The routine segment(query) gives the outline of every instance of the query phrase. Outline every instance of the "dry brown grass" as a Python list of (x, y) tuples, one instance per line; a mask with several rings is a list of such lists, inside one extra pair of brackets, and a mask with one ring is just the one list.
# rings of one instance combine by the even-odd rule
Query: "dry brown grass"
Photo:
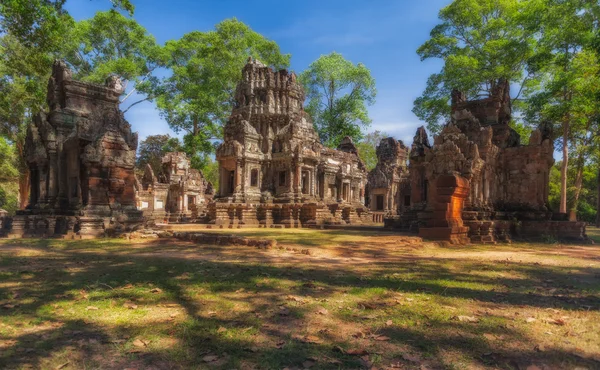
[[(532, 364), (541, 368), (600, 368), (600, 248), (592, 245), (529, 244), (447, 247), (392, 233), (341, 231), (241, 229), (233, 232), (250, 236), (276, 238), (281, 249), (262, 250), (248, 247), (204, 246), (173, 240), (138, 242), (115, 240), (82, 241), (36, 240), (0, 241), (0, 368), (166, 368), (221, 368), (226, 369), (337, 368), (526, 368)], [(309, 248), (309, 255), (300, 252)]]

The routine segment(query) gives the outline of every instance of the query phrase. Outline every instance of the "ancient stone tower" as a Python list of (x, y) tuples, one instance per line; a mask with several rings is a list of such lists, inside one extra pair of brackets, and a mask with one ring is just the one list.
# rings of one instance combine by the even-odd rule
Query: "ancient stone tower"
[(276, 72), (258, 61), (250, 59), (242, 71), (242, 81), (238, 84), (235, 96), (235, 106), (224, 130), (224, 140), (217, 150), (217, 158), (220, 170), (220, 183), (211, 215), (212, 222), (219, 225), (240, 225), (251, 224), (296, 226), (326, 222), (339, 223), (360, 222), (362, 214), (367, 219), (364, 204), (364, 190), (366, 183), (366, 169), (357, 154), (356, 148), (348, 137), (337, 150), (326, 148), (320, 142), (309, 116), (303, 109), (304, 91), (295, 74), (284, 70)]

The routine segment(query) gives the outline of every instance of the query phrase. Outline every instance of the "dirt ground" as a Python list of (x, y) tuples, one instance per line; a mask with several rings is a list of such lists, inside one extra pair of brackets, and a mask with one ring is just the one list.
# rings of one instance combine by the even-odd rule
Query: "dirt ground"
[(423, 242), (416, 237), (383, 232), (336, 230), (305, 230), (241, 229), (237, 230), (202, 230), (278, 240), (276, 249), (257, 249), (253, 247), (199, 245), (174, 239), (138, 240), (107, 239), (90, 241), (37, 240), (0, 240), (0, 368), (87, 369), (300, 369), (307, 368), (320, 369), (600, 369), (600, 248), (596, 245), (533, 244), (446, 246)]

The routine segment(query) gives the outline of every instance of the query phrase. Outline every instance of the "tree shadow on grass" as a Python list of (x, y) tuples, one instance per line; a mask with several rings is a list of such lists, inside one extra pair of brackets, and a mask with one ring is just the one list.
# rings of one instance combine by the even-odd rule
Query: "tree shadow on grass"
[[(270, 252), (239, 246), (237, 257), (228, 246), (196, 246), (190, 243), (166, 243), (160, 240), (124, 252), (110, 249), (123, 242), (105, 243), (105, 249), (97, 250), (80, 243), (69, 244), (62, 248), (52, 248), (47, 241), (34, 242), (29, 249), (47, 253), (1, 258), (0, 299), (18, 303), (17, 307), (2, 310), (3, 322), (15, 327), (16, 334), (5, 335), (6, 343), (0, 356), (0, 368), (15, 368), (29, 364), (35, 368), (48, 368), (48, 360), (69, 362), (64, 368), (82, 366), (107, 368), (121, 368), (135, 364), (160, 368), (183, 368), (204, 363), (205, 356), (216, 355), (217, 359), (209, 364), (214, 368), (249, 367), (268, 368), (301, 367), (308, 358), (316, 359), (319, 368), (359, 368), (361, 364), (359, 358), (336, 350), (336, 346), (347, 349), (358, 344), (332, 335), (321, 342), (308, 343), (292, 333), (303, 334), (303, 318), (314, 313), (314, 305), (290, 305), (285, 296), (292, 294), (317, 300), (327, 300), (342, 289), (379, 289), (404, 293), (427, 293), (433, 297), (471, 299), (480, 302), (572, 310), (600, 309), (598, 297), (599, 268), (539, 266), (514, 262), (487, 266), (506, 276), (516, 273), (521, 277), (490, 277), (455, 270), (461, 264), (467, 272), (485, 267), (466, 260), (416, 257), (406, 253), (371, 264), (367, 272), (357, 272), (341, 264), (333, 265), (311, 264), (310, 256), (299, 256), (305, 263), (284, 262)], [(575, 364), (593, 367), (595, 363), (560, 349), (549, 349), (540, 354), (530, 346), (518, 353), (494, 350), (479, 334), (481, 329), (473, 325), (411, 311), (411, 307), (401, 307), (405, 316), (414, 315), (419, 324), (381, 329), (391, 339), (384, 345), (390, 350), (382, 355), (386, 362), (398, 361), (407, 366), (419, 365), (403, 354), (417, 352), (419, 360), (442, 368), (449, 365), (442, 354), (447, 351), (460, 352), (482, 366), (511, 368), (533, 359), (554, 367)], [(96, 317), (110, 314), (110, 307), (120, 308), (125, 301), (133, 301), (144, 307), (153, 308), (171, 305), (185, 313), (181, 319), (158, 318), (150, 323), (118, 319), (106, 323)], [(218, 306), (208, 298), (197, 298), (198, 290), (221, 297), (229, 305), (247, 305), (247, 309), (223, 315), (210, 313)], [(576, 281), (578, 285), (553, 295), (526, 289), (549, 280), (561, 287)], [(533, 340), (517, 329), (493, 327), (487, 331), (525, 343)], [(139, 348), (133, 345), (133, 340), (153, 333), (174, 339), (170, 346), (152, 342)], [(91, 310), (89, 319), (81, 319), (82, 313), (68, 316), (70, 302), (76, 300), (82, 306), (100, 306), (99, 310)], [(504, 285), (508, 289), (500, 292), (465, 286), (458, 283)], [(287, 283), (284, 287), (260, 282), (266, 278), (283, 280)], [(263, 340), (257, 347), (251, 335), (229, 335), (247, 330)], [(35, 321), (34, 330), (19, 329), (27, 320)], [(151, 286), (160, 289), (161, 293), (147, 296)], [(346, 316), (333, 311), (332, 316), (345, 321)], [(396, 271), (407, 272), (408, 276), (394, 277)], [(210, 259), (197, 259), (198, 254), (210, 255)], [(366, 344), (368, 352), (379, 351)], [(515, 291), (514, 286), (524, 287), (524, 291)], [(288, 307), (284, 315), (280, 306)]]

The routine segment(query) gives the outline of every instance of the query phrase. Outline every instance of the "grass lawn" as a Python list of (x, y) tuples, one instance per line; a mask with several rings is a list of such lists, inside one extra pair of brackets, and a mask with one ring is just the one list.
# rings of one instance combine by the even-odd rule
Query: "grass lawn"
[[(266, 250), (243, 246), (206, 246), (170, 239), (130, 241), (111, 239), (88, 241), (38, 240), (0, 240), (0, 368), (87, 369), (284, 369), (359, 369), (363, 368), (440, 369), (489, 368), (524, 369), (551, 369), (600, 368), (600, 246), (594, 245), (529, 244), (447, 247), (421, 242), (416, 238), (389, 233), (330, 230), (205, 230), (277, 239), (279, 248)], [(590, 228), (590, 235), (600, 238), (599, 230)]]

